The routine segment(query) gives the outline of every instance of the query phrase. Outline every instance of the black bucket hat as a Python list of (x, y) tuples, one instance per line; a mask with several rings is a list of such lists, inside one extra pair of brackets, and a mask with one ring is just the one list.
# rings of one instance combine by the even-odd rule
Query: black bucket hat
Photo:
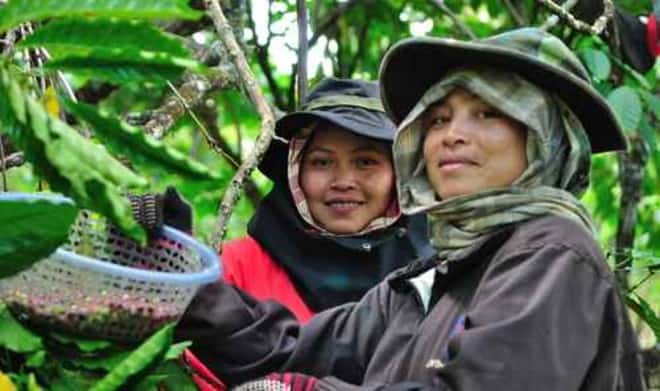
[[(315, 87), (307, 96), (302, 105), (301, 110), (285, 115), (276, 122), (275, 135), (288, 140), (301, 130), (318, 121), (325, 121), (358, 135), (392, 143), (396, 128), (385, 112), (380, 96), (378, 83), (350, 79), (328, 78), (318, 83)], [(280, 141), (274, 139), (259, 166), (260, 171), (271, 178), (286, 176), (286, 154), (288, 150), (286, 145)]]
[(574, 53), (558, 38), (538, 28), (521, 28), (484, 39), (467, 42), (448, 39), (427, 37), (406, 39), (394, 45), (386, 54), (381, 64), (379, 80), (385, 109), (397, 124), (402, 121), (430, 86), (439, 80), (450, 70), (456, 67), (474, 65), (500, 68), (517, 74), (547, 91), (556, 94), (567, 103), (583, 124), (591, 143), (592, 153), (627, 149), (626, 140), (613, 111), (604, 98), (591, 86), (588, 73)]

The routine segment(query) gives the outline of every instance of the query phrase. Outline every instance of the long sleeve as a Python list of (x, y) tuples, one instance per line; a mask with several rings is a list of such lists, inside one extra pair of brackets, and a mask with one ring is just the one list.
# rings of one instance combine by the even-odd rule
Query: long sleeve
[(192, 351), (210, 368), (229, 384), (236, 384), (276, 371), (296, 371), (320, 377), (340, 373), (343, 379), (353, 382), (360, 382), (371, 354), (386, 324), (379, 303), (383, 287), (376, 288), (359, 303), (345, 305), (319, 314), (304, 326), (300, 326), (291, 313), (280, 305), (272, 301), (260, 302), (236, 288), (222, 283), (216, 283), (203, 288), (193, 301), (177, 327), (177, 339), (193, 340)]

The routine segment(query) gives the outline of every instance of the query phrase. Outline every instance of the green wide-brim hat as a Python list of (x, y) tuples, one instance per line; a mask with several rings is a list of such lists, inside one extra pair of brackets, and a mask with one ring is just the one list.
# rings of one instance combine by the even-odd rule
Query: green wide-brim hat
[(384, 107), (397, 125), (402, 121), (426, 91), (430, 87), (444, 76), (451, 69), (463, 66), (490, 66), (516, 73), (548, 92), (557, 94), (577, 115), (587, 132), (593, 153), (627, 149), (627, 144), (620, 125), (611, 108), (603, 97), (591, 86), (588, 73), (574, 53), (558, 38), (538, 28), (522, 28), (480, 40), (470, 41), (427, 37), (411, 38), (398, 42), (386, 54), (381, 64), (379, 80)]

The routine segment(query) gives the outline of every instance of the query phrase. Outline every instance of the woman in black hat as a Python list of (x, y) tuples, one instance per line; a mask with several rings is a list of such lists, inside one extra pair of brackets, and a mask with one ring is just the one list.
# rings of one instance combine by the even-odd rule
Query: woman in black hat
[(561, 40), (539, 29), (519, 29), (472, 43), (436, 38), (414, 38), (395, 45), (384, 58), (380, 77), (385, 108), (400, 125), (392, 147), (399, 203), (405, 213), (428, 213), (431, 241), (437, 253), (394, 272), (359, 301), (319, 313), (302, 327), (275, 306), (263, 305), (223, 284), (202, 288), (208, 292), (194, 301), (179, 328), (180, 336), (205, 345), (200, 354), (217, 359), (208, 363), (234, 385), (256, 378), (243, 386), (245, 390), (549, 390), (643, 390), (637, 342), (613, 276), (595, 240), (591, 218), (577, 198), (587, 186), (591, 153), (622, 149), (627, 145), (614, 114), (602, 97), (590, 86), (588, 75), (576, 56)]
[(260, 299), (274, 299), (291, 310), (304, 323), (316, 312), (358, 299), (392, 271), (429, 251), (424, 217), (401, 217), (394, 188), (394, 176), (391, 158), (391, 143), (396, 129), (384, 112), (376, 83), (354, 80), (328, 78), (320, 82), (309, 94), (301, 110), (285, 116), (276, 122), (276, 133), (280, 138), (273, 141), (259, 169), (273, 181), (274, 187), (260, 204), (248, 227), (248, 236), (227, 243), (223, 249), (224, 280)]

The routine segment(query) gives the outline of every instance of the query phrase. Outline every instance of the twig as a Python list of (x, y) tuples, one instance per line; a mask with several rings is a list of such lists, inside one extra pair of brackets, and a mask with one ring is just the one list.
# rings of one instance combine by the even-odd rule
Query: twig
[(514, 21), (519, 27), (522, 26), (526, 26), (528, 23), (518, 11), (514, 4), (509, 0), (504, 0), (504, 4), (507, 8), (512, 16), (512, 17)]
[(25, 162), (24, 156), (23, 152), (15, 152), (10, 154), (0, 162), (1, 165), (7, 170), (11, 168), (22, 166)]
[(6, 168), (6, 164), (5, 157), (4, 148), (2, 140), (0, 140), (0, 170), (2, 174), (2, 191), (5, 192), (7, 191), (7, 187)]
[(537, 0), (543, 5), (563, 19), (572, 27), (577, 30), (591, 34), (600, 35), (607, 25), (608, 21), (613, 17), (614, 11), (614, 5), (612, 0), (603, 0), (603, 14), (595, 20), (592, 25), (579, 20), (568, 11), (561, 6), (555, 3), (551, 0)]
[(270, 144), (274, 132), (275, 120), (272, 112), (262, 93), (245, 57), (238, 44), (217, 0), (205, 0), (205, 4), (220, 38), (225, 45), (236, 68), (245, 89), (261, 118), (261, 128), (255, 144), (254, 148), (233, 177), (229, 186), (226, 190), (219, 208), (219, 215), (213, 235), (212, 241), (216, 248), (221, 251), (222, 241), (226, 233), (229, 220), (234, 207), (239, 198), (241, 189), (246, 179), (257, 165)]
[[(543, 30), (548, 30), (553, 27), (558, 23), (560, 19), (558, 15), (552, 14), (540, 28)], [(569, 11), (577, 4), (578, 0), (567, 0), (562, 6), (563, 9), (568, 12)]]
[(644, 173), (643, 167), (644, 167), (648, 158), (648, 152), (644, 145), (642, 137), (630, 137), (631, 146), (629, 152), (620, 152), (618, 155), (619, 173), (619, 178), (621, 189), (621, 195), (616, 240), (616, 250), (615, 263), (623, 265), (621, 270), (617, 271), (616, 275), (623, 289), (627, 291), (628, 285), (628, 272), (626, 269), (631, 266), (633, 260), (629, 250), (634, 247), (635, 229), (637, 221), (637, 208), (641, 199), (641, 185)]
[(319, 24), (314, 33), (312, 37), (308, 43), (308, 47), (310, 48), (315, 45), (319, 38), (324, 34), (327, 29), (331, 26), (344, 14), (351, 8), (355, 5), (358, 4), (358, 0), (349, 0), (340, 6), (331, 14), (323, 21)]
[(197, 125), (210, 146), (217, 152), (223, 156), (233, 165), (237, 168), (239, 167), (239, 163), (227, 152), (224, 149), (220, 147), (216, 139), (212, 137), (206, 127), (199, 119), (189, 106), (185, 99), (180, 94), (174, 85), (168, 80), (167, 84), (179, 100), (181, 104), (185, 109)]
[(455, 25), (457, 25), (464, 35), (466, 35), (469, 39), (473, 40), (477, 38), (470, 28), (460, 20), (456, 14), (445, 4), (443, 0), (433, 0), (433, 3), (448, 15)]
[[(171, 96), (167, 98), (162, 106), (150, 112), (150, 118), (144, 126), (147, 132), (157, 138), (162, 138), (166, 132), (186, 111), (186, 106), (193, 108), (202, 103), (205, 96), (212, 90), (225, 88), (236, 83), (236, 81), (233, 76), (224, 71), (217, 72), (216, 77), (206, 78), (199, 75), (187, 74), (184, 79), (184, 82), (177, 91), (176, 96)], [(138, 117), (145, 118), (137, 113), (128, 115), (134, 120)]]
[(308, 81), (307, 76), (307, 53), (308, 49), (307, 44), (307, 11), (305, 3), (305, 0), (296, 0), (297, 8), (298, 41), (298, 73), (297, 84), (298, 108), (306, 95), (306, 89)]

